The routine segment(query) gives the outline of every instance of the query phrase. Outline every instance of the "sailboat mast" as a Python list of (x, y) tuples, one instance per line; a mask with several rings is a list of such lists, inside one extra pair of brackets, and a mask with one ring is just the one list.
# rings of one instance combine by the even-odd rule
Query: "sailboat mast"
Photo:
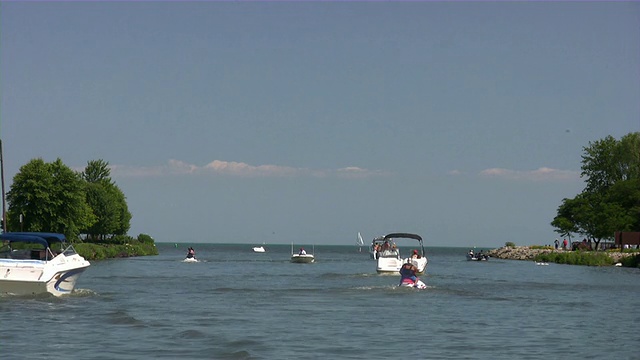
[(2, 179), (2, 231), (3, 233), (7, 232), (7, 204), (4, 198), (4, 160), (2, 160), (2, 139), (0, 139), (0, 176)]
[(2, 139), (0, 131), (0, 169), (2, 200), (2, 229), (3, 233), (7, 232), (6, 210), (5, 191), (4, 167), (3, 160)]
[(2, 227), (3, 233), (7, 232), (6, 210), (5, 191), (4, 166), (3, 161), (2, 141), (0, 138), (0, 173), (1, 181), (2, 203)]

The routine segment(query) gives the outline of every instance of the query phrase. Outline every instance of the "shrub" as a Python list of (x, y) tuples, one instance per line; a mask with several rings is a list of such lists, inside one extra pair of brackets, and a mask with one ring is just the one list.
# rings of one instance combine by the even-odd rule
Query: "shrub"
[(507, 247), (515, 247), (515, 243), (508, 241), (510, 242), (506, 242), (505, 245)]
[(551, 262), (563, 264), (594, 266), (608, 266), (613, 265), (613, 259), (603, 252), (596, 252), (575, 251), (571, 252), (555, 252), (539, 254), (535, 256), (535, 261), (542, 262)]

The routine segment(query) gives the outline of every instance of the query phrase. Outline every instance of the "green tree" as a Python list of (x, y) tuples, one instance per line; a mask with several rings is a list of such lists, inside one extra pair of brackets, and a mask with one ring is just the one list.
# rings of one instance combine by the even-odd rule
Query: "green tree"
[(82, 175), (85, 180), (90, 183), (97, 183), (102, 181), (106, 181), (112, 184), (110, 177), (110, 172), (109, 163), (101, 159), (97, 160), (93, 160), (88, 162)]
[[(82, 228), (90, 227), (96, 219), (91, 209), (86, 202), (84, 183), (78, 174), (62, 163), (60, 159), (48, 164), (39, 158), (33, 160), (21, 167), (19, 172), (14, 176), (13, 183), (7, 194), (8, 212), (8, 230), (13, 231), (21, 230), (28, 231), (46, 231), (63, 233), (70, 239), (76, 239)], [(23, 223), (18, 222), (22, 213)]]
[(124, 235), (129, 231), (131, 217), (124, 194), (115, 184), (110, 177), (110, 170), (108, 162), (101, 160), (89, 161), (82, 176), (86, 182), (86, 201), (92, 209), (97, 218), (96, 222), (89, 227), (83, 230), (92, 240), (103, 240), (107, 237), (114, 235)]
[(596, 242), (596, 249), (602, 239), (613, 239), (615, 231), (640, 231), (640, 133), (636, 132), (623, 136), (619, 142), (609, 135), (601, 140), (590, 142), (588, 147), (584, 148), (582, 159), (581, 176), (585, 178), (586, 188), (573, 199), (563, 199), (551, 224), (561, 234), (577, 233), (583, 235)]
[(571, 233), (578, 233), (579, 229), (580, 229), (574, 216), (576, 212), (575, 208), (579, 205), (576, 199), (569, 199), (565, 198), (559, 208), (558, 207), (557, 215), (550, 224), (557, 229), (555, 231), (563, 237), (569, 237), (569, 241), (571, 242)]

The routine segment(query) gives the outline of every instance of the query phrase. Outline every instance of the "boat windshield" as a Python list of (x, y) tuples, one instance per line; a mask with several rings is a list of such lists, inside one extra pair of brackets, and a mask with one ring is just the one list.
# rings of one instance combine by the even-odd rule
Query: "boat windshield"
[(0, 258), (4, 259), (25, 260), (43, 260), (45, 261), (50, 260), (55, 256), (49, 248), (44, 248), (41, 244), (25, 242), (5, 242), (0, 248)]

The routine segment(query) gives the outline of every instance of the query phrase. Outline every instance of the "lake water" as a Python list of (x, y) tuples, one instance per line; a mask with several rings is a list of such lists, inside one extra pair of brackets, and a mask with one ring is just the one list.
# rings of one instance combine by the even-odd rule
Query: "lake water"
[[(67, 297), (0, 297), (0, 359), (413, 359), (640, 359), (639, 340), (640, 308), (635, 303), (640, 295), (640, 273), (638, 269), (557, 265), (537, 266), (532, 262), (492, 259), (487, 262), (466, 262), (464, 248), (427, 248), (429, 260), (427, 274), (421, 277), (430, 288), (423, 291), (396, 287), (400, 276), (378, 275), (365, 247), (359, 252), (355, 246), (315, 246), (316, 264), (294, 264), (289, 262), (290, 245), (267, 245), (267, 253), (253, 253), (250, 245), (200, 244), (158, 244), (160, 256), (95, 261), (80, 278), (75, 293)], [(196, 249), (200, 263), (182, 263), (188, 245)]]

